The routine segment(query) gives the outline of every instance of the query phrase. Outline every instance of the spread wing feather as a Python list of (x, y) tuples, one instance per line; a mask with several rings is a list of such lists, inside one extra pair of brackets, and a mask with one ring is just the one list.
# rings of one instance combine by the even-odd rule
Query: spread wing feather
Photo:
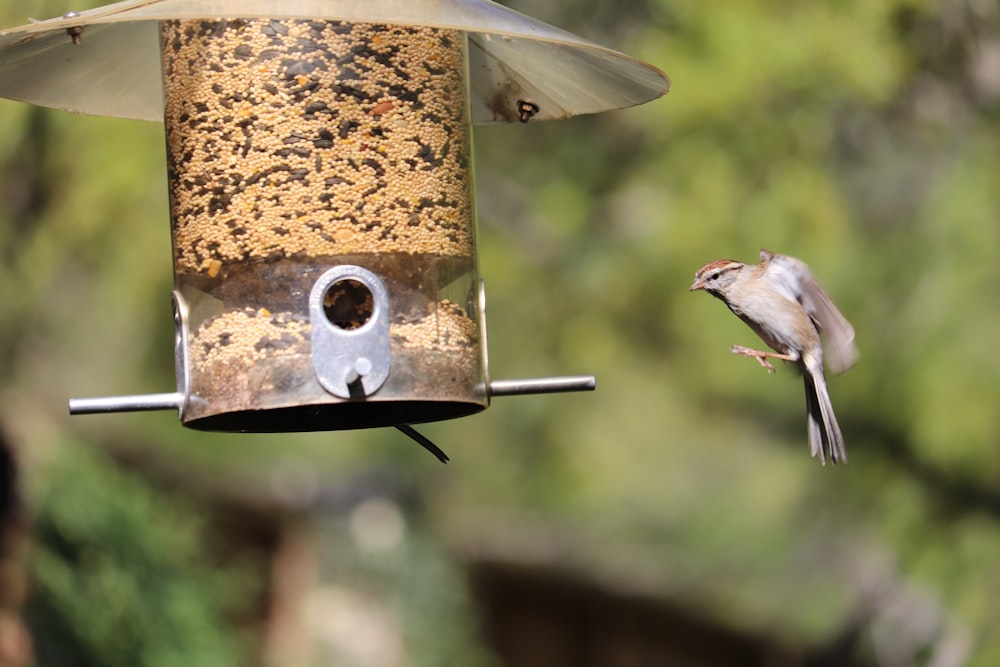
[(767, 263), (789, 296), (799, 301), (809, 314), (824, 338), (824, 351), (827, 364), (832, 372), (838, 374), (848, 370), (858, 360), (858, 353), (854, 344), (855, 336), (854, 328), (836, 307), (815, 279), (805, 263), (793, 257), (774, 254), (761, 249), (761, 261)]

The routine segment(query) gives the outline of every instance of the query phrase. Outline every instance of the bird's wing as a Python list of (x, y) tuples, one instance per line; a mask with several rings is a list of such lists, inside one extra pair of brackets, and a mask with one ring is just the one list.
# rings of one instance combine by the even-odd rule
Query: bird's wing
[(773, 272), (784, 290), (804, 307), (823, 335), (825, 340), (824, 350), (827, 363), (831, 371), (839, 374), (849, 369), (857, 361), (858, 353), (854, 344), (855, 335), (854, 328), (840, 312), (815, 279), (805, 263), (793, 257), (773, 254), (762, 249), (760, 258), (768, 263), (769, 270)]

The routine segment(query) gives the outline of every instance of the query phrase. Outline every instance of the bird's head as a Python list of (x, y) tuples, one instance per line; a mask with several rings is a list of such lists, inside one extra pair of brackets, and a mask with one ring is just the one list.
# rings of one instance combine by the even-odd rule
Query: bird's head
[(703, 290), (712, 295), (725, 300), (725, 296), (728, 290), (741, 276), (747, 265), (728, 259), (720, 259), (707, 264), (696, 272), (695, 279), (689, 291)]

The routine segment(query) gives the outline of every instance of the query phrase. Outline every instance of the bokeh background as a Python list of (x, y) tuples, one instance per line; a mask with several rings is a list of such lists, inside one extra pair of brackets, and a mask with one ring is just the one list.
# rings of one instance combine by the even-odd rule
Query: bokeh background
[[(368, 667), (443, 665), (769, 665), (1000, 665), (1000, 64), (1000, 5), (986, 0), (618, 0), (518, 0), (509, 6), (659, 66), (673, 79), (669, 96), (638, 108), (559, 122), (477, 127), (475, 135), (481, 266), (488, 290), (491, 373), (496, 378), (595, 373), (597, 393), (497, 399), (483, 415), (421, 428), (453, 457), (445, 467), (393, 430), (279, 435), (217, 435), (184, 430), (171, 413), (68, 417), (66, 398), (173, 390), (171, 267), (162, 128), (158, 124), (78, 116), (0, 100), (0, 418), (3, 524), (0, 534), (0, 665), (341, 665)], [(727, 351), (732, 343), (757, 344), (753, 334), (714, 299), (686, 291), (697, 267), (720, 256), (752, 261), (761, 247), (804, 258), (856, 328), (861, 362), (829, 384), (851, 455), (848, 465), (823, 468), (808, 455), (801, 383), (788, 366), (772, 375)], [(0, 25), (12, 26), (100, 3), (2, 0)]]

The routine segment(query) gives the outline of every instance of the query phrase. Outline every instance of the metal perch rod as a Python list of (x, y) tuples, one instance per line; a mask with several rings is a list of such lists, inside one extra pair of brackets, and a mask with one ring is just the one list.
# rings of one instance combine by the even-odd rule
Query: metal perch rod
[(69, 400), (69, 411), (71, 415), (145, 411), (164, 410), (177, 410), (183, 405), (184, 396), (178, 392), (151, 394), (89, 398), (75, 398)]
[(491, 396), (505, 396), (583, 391), (593, 391), (596, 387), (596, 380), (593, 375), (587, 376), (570, 376), (524, 379), (497, 380), (489, 382), (489, 392)]
[[(69, 411), (71, 415), (145, 411), (166, 410), (178, 410), (183, 406), (185, 398), (180, 392), (149, 394), (92, 398), (75, 398), (69, 400)], [(593, 391), (596, 387), (596, 378), (592, 376), (569, 376), (542, 378), (497, 380), (489, 382), (488, 391), (491, 396), (507, 396), (584, 391)]]

